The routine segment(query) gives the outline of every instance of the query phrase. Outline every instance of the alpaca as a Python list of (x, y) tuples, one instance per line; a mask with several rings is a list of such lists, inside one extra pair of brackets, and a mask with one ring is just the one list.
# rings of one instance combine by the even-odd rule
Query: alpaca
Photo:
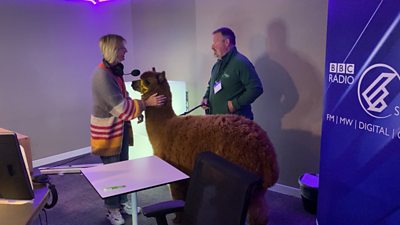
[[(168, 162), (187, 174), (191, 174), (194, 164), (195, 158), (198, 153), (206, 150), (212, 151), (226, 159), (260, 175), (263, 179), (263, 185), (252, 195), (248, 212), (248, 221), (250, 225), (264, 225), (268, 223), (268, 209), (265, 196), (267, 189), (276, 183), (279, 175), (278, 165), (274, 148), (265, 131), (253, 121), (237, 115), (215, 115), (193, 116), (177, 116), (172, 108), (171, 95), (170, 89), (164, 72), (159, 73), (154, 71), (150, 71), (142, 74), (140, 80), (132, 82), (132, 86), (134, 90), (141, 92), (142, 99), (146, 99), (151, 95), (155, 93), (166, 96), (167, 99), (165, 105), (158, 107), (148, 107), (145, 111), (145, 119), (147, 132), (154, 151), (154, 154)], [(171, 184), (171, 194), (174, 199), (184, 199), (187, 187), (187, 182), (180, 182)]]

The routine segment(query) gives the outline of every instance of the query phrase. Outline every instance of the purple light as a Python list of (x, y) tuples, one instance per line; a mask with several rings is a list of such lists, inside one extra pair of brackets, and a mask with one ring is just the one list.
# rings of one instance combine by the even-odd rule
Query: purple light
[(86, 1), (90, 2), (94, 5), (97, 5), (95, 4), (108, 1), (110, 0), (83, 0)]
[(96, 5), (100, 3), (111, 1), (112, 0), (66, 0), (64, 1), (77, 2), (88, 2), (93, 4), (91, 5)]

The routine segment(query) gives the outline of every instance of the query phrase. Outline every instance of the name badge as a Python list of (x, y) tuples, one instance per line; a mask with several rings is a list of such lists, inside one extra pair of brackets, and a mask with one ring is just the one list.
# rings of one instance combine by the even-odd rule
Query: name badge
[(216, 82), (218, 81), (216, 81), (214, 84), (214, 92), (215, 94), (219, 92), (222, 88), (222, 86), (221, 81)]

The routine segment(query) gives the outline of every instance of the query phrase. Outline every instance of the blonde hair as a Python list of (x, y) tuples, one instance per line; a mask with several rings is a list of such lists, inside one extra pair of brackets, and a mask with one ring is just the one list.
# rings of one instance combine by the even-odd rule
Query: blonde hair
[(102, 36), (99, 41), (99, 46), (102, 53), (103, 57), (108, 63), (112, 64), (116, 62), (118, 49), (120, 45), (125, 43), (126, 41), (122, 36), (115, 34), (108, 34), (103, 36)]

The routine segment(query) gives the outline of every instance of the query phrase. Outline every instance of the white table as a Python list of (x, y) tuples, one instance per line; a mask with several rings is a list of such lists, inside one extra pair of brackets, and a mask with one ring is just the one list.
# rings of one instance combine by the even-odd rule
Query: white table
[(155, 156), (147, 157), (131, 160), (114, 163), (83, 169), (81, 171), (102, 198), (112, 197), (118, 195), (131, 193), (132, 209), (132, 224), (137, 225), (137, 199), (136, 192), (142, 190), (170, 183), (189, 178), (188, 176), (163, 160)]

